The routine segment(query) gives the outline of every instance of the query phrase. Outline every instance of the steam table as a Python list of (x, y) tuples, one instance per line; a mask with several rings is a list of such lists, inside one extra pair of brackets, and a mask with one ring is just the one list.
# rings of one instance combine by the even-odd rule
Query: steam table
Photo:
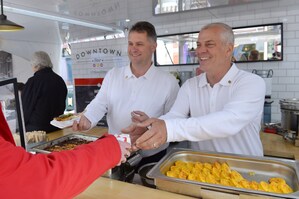
[[(177, 194), (155, 189), (145, 187), (140, 185), (132, 184), (111, 179), (102, 177), (100, 177), (95, 181), (83, 192), (76, 197), (76, 199), (95, 199), (99, 198), (112, 199), (116, 199), (120, 198), (125, 199), (137, 198), (150, 199), (161, 199), (165, 198), (180, 199), (191, 199), (192, 197)], [(299, 160), (299, 147), (296, 147), (294, 144), (284, 140), (282, 136), (276, 134), (272, 134), (266, 133), (261, 132), (260, 134), (264, 149), (265, 156), (269, 156), (273, 157), (284, 158)], [(260, 199), (265, 198), (270, 199), (271, 197), (254, 196), (246, 195), (237, 195), (213, 191), (207, 190), (201, 190), (202, 196), (203, 199), (215, 199), (213, 198), (222, 199)], [(68, 134), (75, 133), (69, 128), (48, 134), (48, 138), (51, 140)], [(106, 128), (97, 127), (83, 133), (91, 135), (100, 136), (107, 132)]]

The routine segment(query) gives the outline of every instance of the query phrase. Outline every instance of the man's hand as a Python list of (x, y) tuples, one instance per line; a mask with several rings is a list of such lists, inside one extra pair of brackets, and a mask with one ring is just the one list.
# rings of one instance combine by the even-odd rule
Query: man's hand
[(147, 128), (145, 127), (138, 127), (136, 124), (144, 121), (149, 118), (144, 112), (140, 111), (133, 111), (132, 113), (131, 111), (131, 116), (132, 122), (129, 126), (124, 129), (121, 130), (122, 133), (128, 134), (130, 135), (131, 143), (133, 147), (133, 150), (137, 150), (138, 149), (134, 147), (135, 145), (136, 140), (145, 132), (146, 132)]
[(120, 146), (121, 152), (121, 157), (120, 162), (116, 165), (118, 166), (122, 163), (126, 162), (128, 156), (129, 158), (130, 154), (130, 150), (131, 146), (130, 144), (126, 142), (118, 141)]
[(132, 113), (131, 111), (131, 116), (132, 122), (139, 123), (144, 121), (148, 119), (149, 118), (148, 115), (141, 111), (133, 111)]
[(138, 138), (145, 132), (147, 131), (147, 128), (145, 127), (138, 127), (136, 123), (131, 123), (130, 126), (126, 127), (126, 128), (121, 130), (121, 132), (125, 134), (129, 134), (130, 136), (132, 147), (133, 151), (135, 151), (139, 149), (135, 147), (135, 143)]
[(164, 121), (156, 118), (151, 118), (141, 123), (138, 123), (137, 126), (140, 127), (145, 128), (149, 126), (151, 126), (151, 128), (150, 128), (137, 139), (135, 143), (136, 148), (143, 149), (143, 150), (154, 149), (159, 147), (165, 143), (166, 143), (167, 139), (167, 132), (166, 125)]
[(80, 119), (79, 122), (75, 121), (74, 120), (73, 125), (72, 127), (73, 131), (85, 131), (91, 128), (91, 122), (82, 114)]

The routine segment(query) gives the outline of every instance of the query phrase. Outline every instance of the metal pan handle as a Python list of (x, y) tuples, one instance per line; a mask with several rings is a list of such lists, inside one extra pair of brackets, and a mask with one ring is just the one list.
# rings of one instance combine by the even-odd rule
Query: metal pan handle
[(129, 166), (133, 167), (137, 165), (142, 159), (143, 158), (141, 154), (140, 155), (140, 150), (137, 151), (128, 158), (125, 164), (127, 164)]
[(271, 78), (273, 75), (273, 70), (271, 69), (268, 71), (267, 78)]

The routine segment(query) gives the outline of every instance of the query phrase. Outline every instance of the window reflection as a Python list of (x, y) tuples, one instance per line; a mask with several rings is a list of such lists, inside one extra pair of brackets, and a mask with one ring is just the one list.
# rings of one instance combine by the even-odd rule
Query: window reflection
[[(282, 52), (282, 37), (283, 23), (278, 23), (276, 24), (271, 24), (234, 28), (233, 29), (235, 36), (235, 46), (233, 54), (233, 62), (246, 62), (269, 61), (280, 61), (283, 59)], [(194, 65), (198, 65), (198, 59), (196, 55), (196, 43), (198, 35), (198, 32), (193, 32), (189, 33), (185, 33), (159, 36), (157, 40), (158, 44), (155, 56), (155, 65)]]
[(153, 4), (154, 12), (155, 15), (162, 14), (178, 12), (193, 10), (200, 9), (204, 9), (214, 7), (237, 5), (248, 3), (259, 2), (268, 1), (266, 0), (153, 0)]
[(281, 46), (282, 34), (282, 24), (275, 24), (271, 25), (266, 25), (258, 26), (243, 28), (235, 28), (233, 29), (235, 37), (235, 46), (233, 55), (236, 61), (244, 62), (245, 61), (254, 61), (277, 60), (282, 60), (281, 54), (282, 50)]

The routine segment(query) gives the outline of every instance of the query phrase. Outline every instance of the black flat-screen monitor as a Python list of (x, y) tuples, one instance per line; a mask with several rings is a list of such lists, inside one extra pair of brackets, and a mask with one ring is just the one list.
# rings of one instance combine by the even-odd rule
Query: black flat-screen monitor
[[(235, 37), (235, 45), (233, 55), (234, 62), (256, 62), (279, 61), (283, 60), (283, 23), (275, 23), (273, 24), (268, 24), (248, 26), (238, 27), (234, 27), (233, 29)], [(196, 45), (198, 34), (198, 32), (190, 32), (186, 33), (182, 33), (165, 35), (159, 35), (157, 38), (158, 45), (154, 57), (156, 67), (157, 66), (190, 65), (198, 65), (198, 60), (196, 54)], [(250, 56), (251, 52), (255, 57)]]

